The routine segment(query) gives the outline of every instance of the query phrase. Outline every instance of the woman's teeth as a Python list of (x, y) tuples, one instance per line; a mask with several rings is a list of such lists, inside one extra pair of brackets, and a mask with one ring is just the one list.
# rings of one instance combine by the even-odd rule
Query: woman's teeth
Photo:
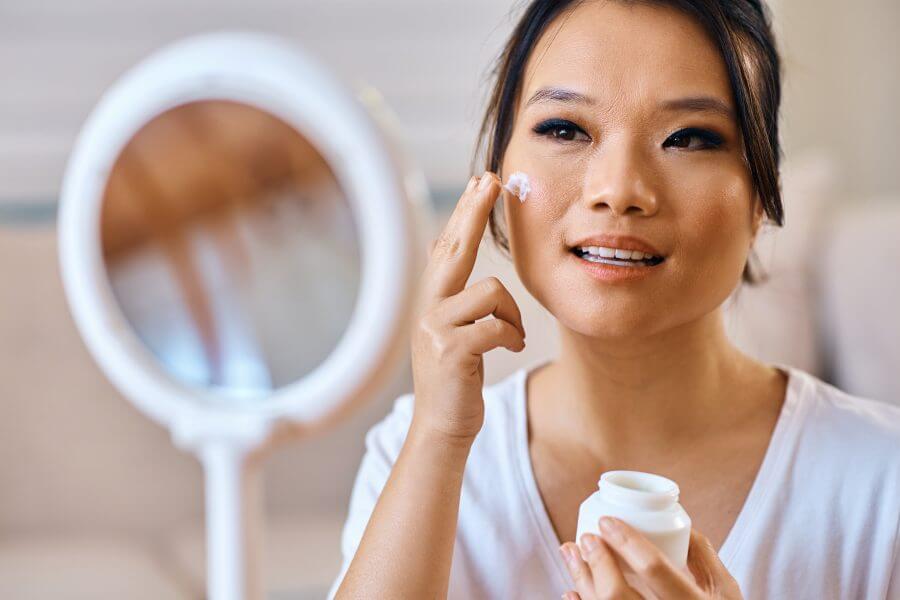
[(578, 256), (583, 259), (591, 262), (621, 266), (635, 266), (635, 262), (644, 265), (654, 265), (663, 261), (662, 257), (654, 256), (638, 251), (625, 250), (603, 247), (579, 247), (574, 249)]

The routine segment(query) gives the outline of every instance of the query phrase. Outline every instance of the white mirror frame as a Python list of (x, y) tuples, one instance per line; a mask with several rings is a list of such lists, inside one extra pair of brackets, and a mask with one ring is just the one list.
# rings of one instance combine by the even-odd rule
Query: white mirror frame
[[(73, 316), (90, 352), (113, 384), (145, 414), (169, 428), (177, 446), (197, 452), (206, 469), (208, 582), (210, 600), (255, 597), (261, 591), (247, 580), (247, 536), (242, 486), (248, 475), (242, 471), (247, 454), (266, 440), (276, 420), (315, 424), (327, 420), (383, 366), (407, 318), (425, 243), (421, 227), (428, 224), (427, 194), (423, 176), (403, 163), (397, 147), (391, 144), (369, 110), (329, 73), (289, 42), (261, 34), (230, 32), (196, 36), (164, 48), (129, 71), (104, 95), (79, 134), (62, 183), (58, 229), (62, 278)], [(144, 125), (167, 110), (189, 102), (216, 99), (244, 103), (270, 113), (297, 129), (324, 156), (350, 203), (363, 252), (361, 281), (350, 323), (332, 354), (301, 380), (273, 392), (270, 398), (250, 404), (229, 402), (173, 379), (140, 341), (115, 301), (102, 257), (100, 234), (101, 205), (108, 177), (124, 146)]]

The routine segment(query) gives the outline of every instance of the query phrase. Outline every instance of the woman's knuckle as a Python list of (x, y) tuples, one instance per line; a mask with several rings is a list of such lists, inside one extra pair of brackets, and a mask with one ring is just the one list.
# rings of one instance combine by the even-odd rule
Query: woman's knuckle
[(579, 565), (573, 570), (572, 575), (574, 582), (584, 584), (590, 584), (590, 579), (589, 572), (585, 569), (583, 565)]
[(658, 578), (664, 575), (667, 571), (667, 566), (661, 557), (654, 557), (644, 562), (640, 567), (639, 572), (644, 576), (651, 579)]
[(492, 295), (499, 293), (504, 289), (502, 282), (495, 276), (491, 276), (484, 279), (482, 283), (486, 292)]
[(416, 332), (416, 342), (423, 347), (428, 349), (430, 353), (437, 357), (445, 356), (449, 351), (449, 342), (445, 334), (433, 315), (422, 316), (419, 322)]
[(437, 325), (434, 313), (431, 312), (424, 314), (419, 318), (416, 329), (416, 333), (417, 337), (432, 338), (437, 334)]
[(587, 561), (591, 568), (595, 572), (600, 572), (604, 571), (604, 561), (602, 557), (599, 552), (593, 552), (588, 556)]
[(451, 259), (457, 256), (461, 253), (462, 244), (458, 237), (447, 232), (443, 232), (436, 241), (434, 251), (440, 254), (442, 257)]
[(455, 345), (447, 336), (440, 335), (432, 337), (432, 352), (438, 360), (444, 360), (453, 356), (455, 349)]
[(711, 541), (703, 534), (698, 532), (699, 543), (709, 551), (716, 555), (715, 549)]

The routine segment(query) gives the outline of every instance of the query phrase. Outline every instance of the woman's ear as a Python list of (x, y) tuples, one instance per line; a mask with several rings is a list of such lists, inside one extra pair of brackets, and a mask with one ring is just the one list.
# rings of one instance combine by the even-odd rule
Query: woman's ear
[(766, 213), (762, 202), (757, 192), (754, 198), (754, 209), (753, 213), (752, 236), (754, 241), (766, 217)]

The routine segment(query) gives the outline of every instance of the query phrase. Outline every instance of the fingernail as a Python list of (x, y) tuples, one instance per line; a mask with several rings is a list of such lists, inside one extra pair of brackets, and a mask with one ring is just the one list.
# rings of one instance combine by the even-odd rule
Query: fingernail
[(598, 539), (592, 534), (584, 534), (581, 539), (581, 544), (588, 554), (593, 553), (597, 549), (598, 545)]
[(481, 179), (478, 185), (478, 191), (486, 191), (493, 181), (493, 177), (489, 173), (485, 173), (485, 174)]
[(559, 547), (560, 554), (566, 563), (571, 566), (574, 565), (575, 560), (574, 552), (571, 547), (566, 544)]
[(465, 189), (466, 192), (471, 192), (475, 185), (478, 178), (473, 175), (474, 176), (471, 176)]
[(614, 543), (619, 544), (624, 541), (624, 533), (619, 523), (616, 519), (608, 517), (602, 517), (599, 522), (600, 528), (605, 538)]

